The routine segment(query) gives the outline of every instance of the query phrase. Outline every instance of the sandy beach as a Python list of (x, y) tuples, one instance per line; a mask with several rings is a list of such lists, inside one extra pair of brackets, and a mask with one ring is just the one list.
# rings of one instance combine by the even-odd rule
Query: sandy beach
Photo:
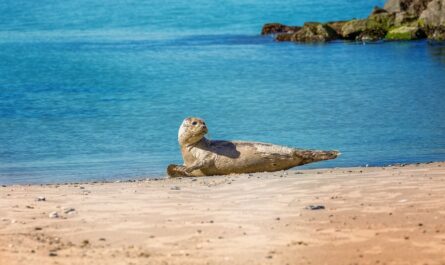
[(16, 185), (0, 187), (0, 265), (31, 264), (423, 264), (445, 264), (445, 162), (379, 167), (303, 170), (215, 177), (149, 180), (111, 183), (86, 183), (55, 185)]

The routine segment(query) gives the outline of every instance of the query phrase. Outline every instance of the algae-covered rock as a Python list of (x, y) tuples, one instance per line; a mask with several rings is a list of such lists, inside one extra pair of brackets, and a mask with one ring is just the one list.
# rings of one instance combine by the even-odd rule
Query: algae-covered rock
[(395, 18), (395, 14), (393, 13), (389, 13), (385, 12), (383, 13), (373, 14), (369, 16), (366, 22), (366, 28), (372, 30), (380, 30), (387, 31), (392, 27), (394, 26)]
[(353, 19), (349, 21), (340, 21), (328, 22), (324, 24), (315, 22), (307, 23), (302, 27), (291, 27), (276, 23), (267, 24), (263, 27), (262, 34), (283, 34), (275, 36), (277, 41), (318, 42), (323, 42), (336, 39), (370, 41), (377, 41), (382, 39), (393, 40), (411, 40), (425, 38), (436, 40), (445, 40), (445, 0), (388, 0), (384, 7), (385, 8), (375, 7), (367, 19)]
[(337, 35), (342, 36), (342, 30), (343, 26), (349, 21), (333, 21), (325, 23), (328, 27), (332, 28), (336, 33)]
[(351, 40), (355, 40), (357, 36), (359, 36), (362, 32), (366, 30), (366, 28), (367, 20), (365, 19), (357, 20), (359, 19), (354, 19), (349, 21), (344, 24), (341, 30), (341, 36), (345, 39)]
[(424, 31), (418, 27), (412, 26), (403, 26), (396, 28), (392, 29), (386, 34), (385, 38), (388, 40), (412, 40), (424, 38), (426, 36)]
[(277, 23), (268, 23), (264, 25), (261, 32), (261, 35), (275, 34), (286, 33), (294, 33), (298, 31), (298, 30), (302, 28), (298, 26), (288, 26), (283, 24)]
[(275, 38), (276, 41), (281, 41), (279, 42), (286, 41), (292, 41), (292, 39), (293, 33), (285, 33), (281, 34), (278, 34)]
[(366, 29), (362, 32), (356, 37), (356, 40), (358, 40), (366, 42), (373, 42), (381, 40), (384, 38), (387, 32), (386, 30), (380, 28), (376, 28), (374, 29)]
[(331, 28), (325, 24), (320, 23), (316, 22), (307, 22), (300, 30), (292, 35), (291, 40), (298, 42), (324, 42), (336, 39), (338, 36), (336, 32)]

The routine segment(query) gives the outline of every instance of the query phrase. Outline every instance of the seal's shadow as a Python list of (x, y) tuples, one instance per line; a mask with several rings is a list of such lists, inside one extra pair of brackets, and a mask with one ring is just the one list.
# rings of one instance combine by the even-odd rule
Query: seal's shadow
[(210, 144), (203, 148), (201, 149), (215, 153), (219, 155), (224, 156), (235, 159), (236, 158), (240, 157), (240, 153), (237, 149), (235, 144), (229, 141), (219, 140), (214, 141), (216, 140), (210, 142)]

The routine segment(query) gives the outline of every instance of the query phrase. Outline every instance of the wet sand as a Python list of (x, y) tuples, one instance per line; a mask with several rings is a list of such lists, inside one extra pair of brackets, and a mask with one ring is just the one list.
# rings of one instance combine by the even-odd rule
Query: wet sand
[[(32, 264), (268, 264), (445, 264), (445, 162), (388, 167), (303, 170), (230, 176), (137, 181), (133, 182), (68, 184), (62, 185), (16, 185), (0, 187), (0, 265)], [(320, 206), (325, 209), (311, 210), (309, 205)]]

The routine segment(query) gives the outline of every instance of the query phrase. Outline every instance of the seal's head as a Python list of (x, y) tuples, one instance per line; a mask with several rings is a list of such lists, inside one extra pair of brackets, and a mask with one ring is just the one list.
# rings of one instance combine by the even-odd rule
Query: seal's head
[(189, 117), (184, 120), (180, 127), (178, 134), (178, 139), (180, 146), (193, 144), (201, 140), (208, 131), (207, 127), (205, 123), (202, 119), (194, 117)]

